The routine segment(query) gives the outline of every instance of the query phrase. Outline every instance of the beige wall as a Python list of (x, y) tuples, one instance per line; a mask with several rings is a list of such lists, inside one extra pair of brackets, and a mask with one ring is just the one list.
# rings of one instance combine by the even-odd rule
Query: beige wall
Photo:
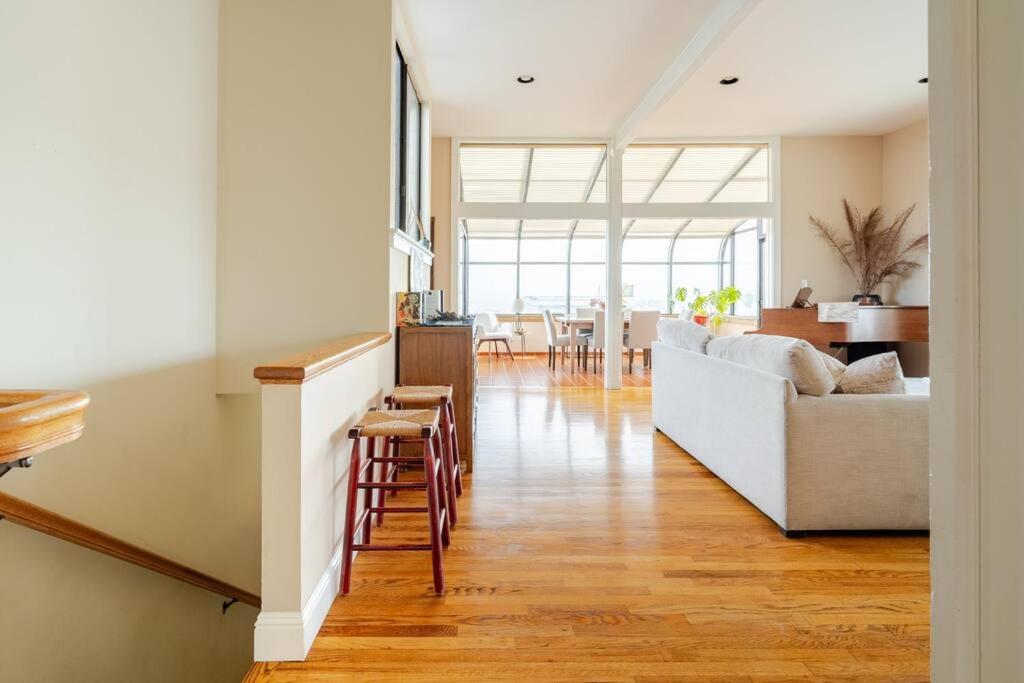
[(219, 391), (226, 392), (256, 391), (251, 367), (318, 342), (353, 332), (385, 330), (389, 324), (389, 247), (391, 167), (391, 2), (331, 2), (324, 0), (223, 0), (221, 12), (221, 75), (217, 337)]
[[(882, 207), (887, 217), (893, 217), (913, 204), (917, 206), (907, 225), (907, 235), (918, 235), (928, 232), (928, 184), (929, 172), (927, 120), (923, 120), (882, 137)], [(928, 254), (923, 252), (915, 256), (923, 265), (912, 272), (909, 277), (887, 292), (886, 300), (905, 305), (923, 305), (928, 303)]]
[[(4, 387), (81, 388), (93, 395), (82, 439), (40, 456), (32, 469), (14, 471), (0, 480), (0, 489), (250, 589), (259, 588), (259, 524), (258, 435), (235, 427), (238, 414), (259, 414), (256, 399), (217, 399), (215, 363), (218, 7), (207, 0), (121, 0), (0, 2), (0, 90), (4, 102), (0, 141), (0, 263), (6, 284), (0, 340), (0, 384)], [(219, 596), (0, 521), (0, 630), (4, 641), (0, 678), (13, 681), (237, 681), (249, 664), (255, 610), (238, 604), (222, 617)]]
[(432, 239), (435, 256), (433, 275), (433, 288), (444, 290), (445, 307), (449, 310), (455, 310), (456, 303), (455, 299), (456, 291), (453, 287), (455, 265), (453, 261), (453, 247), (451, 225), (451, 138), (433, 138), (431, 160), (431, 203), (434, 220), (434, 234)]
[(852, 137), (787, 137), (781, 139), (781, 192), (782, 208), (781, 243), (781, 305), (789, 305), (804, 279), (814, 289), (812, 300), (817, 301), (848, 301), (856, 291), (854, 279), (827, 245), (814, 231), (808, 219), (811, 214), (831, 223), (841, 230), (846, 229), (841, 200), (845, 197), (864, 212), (882, 204), (882, 142), (880, 137)]
[[(926, 119), (883, 136), (882, 206), (886, 216), (893, 217), (911, 205), (917, 205), (907, 225), (907, 235), (916, 235), (928, 232), (928, 183), (929, 179), (928, 126)], [(920, 251), (914, 256), (923, 266), (912, 271), (906, 279), (891, 287), (887, 286), (884, 295), (886, 302), (908, 305), (925, 305), (929, 303), (929, 253)], [(910, 376), (926, 376), (930, 375), (929, 366), (928, 345), (921, 343), (905, 343), (898, 346), (904, 372)]]

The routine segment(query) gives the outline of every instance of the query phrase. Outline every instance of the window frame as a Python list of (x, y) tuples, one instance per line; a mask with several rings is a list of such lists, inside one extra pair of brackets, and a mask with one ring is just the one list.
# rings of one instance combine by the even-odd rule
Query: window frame
[[(650, 262), (622, 261), (623, 266), (630, 264), (664, 266), (667, 272), (665, 310), (674, 311), (672, 280), (675, 266), (694, 265), (718, 265), (719, 287), (736, 282), (734, 238), (737, 228), (750, 220), (755, 220), (759, 234), (757, 311), (769, 302), (779, 305), (779, 242), (777, 233), (780, 224), (779, 139), (759, 137), (724, 139), (657, 139), (638, 141), (636, 145), (677, 147), (683, 149), (688, 146), (739, 146), (752, 148), (750, 154), (704, 203), (622, 203), (623, 239), (641, 239), (628, 236), (628, 226), (640, 218), (671, 219), (685, 223), (699, 219), (728, 219), (737, 221), (733, 229), (721, 234), (719, 261), (675, 261), (675, 248), (678, 240), (692, 237), (681, 234), (685, 225), (674, 233), (668, 233), (662, 238), (669, 238), (669, 247), (664, 261)], [(555, 144), (607, 145), (604, 157), (593, 180), (602, 175), (601, 168), (606, 166), (610, 141), (606, 139), (484, 139), (452, 138), (452, 222), (460, 237), (470, 243), (475, 239), (464, 230), (465, 220), (494, 219), (519, 220), (516, 241), (522, 238), (522, 225), (525, 220), (566, 219), (574, 221), (574, 229), (570, 231), (566, 260), (534, 261), (538, 264), (564, 265), (567, 283), (564, 309), (571, 313), (573, 250), (576, 225), (585, 220), (608, 220), (610, 187), (606, 188), (604, 201), (589, 201), (593, 188), (593, 182), (584, 202), (562, 203), (526, 203), (529, 176), (528, 172), (521, 202), (462, 202), (460, 152), (463, 144), (549, 145)], [(742, 172), (761, 148), (767, 150), (767, 202), (714, 202), (714, 197)], [(516, 262), (516, 297), (521, 294), (520, 258), (517, 247)], [(467, 272), (472, 259), (468, 258), (461, 276), (468, 292)], [(608, 267), (607, 259), (579, 263)], [(463, 299), (462, 313), (468, 313), (468, 294)], [(702, 238), (718, 236), (701, 233)]]

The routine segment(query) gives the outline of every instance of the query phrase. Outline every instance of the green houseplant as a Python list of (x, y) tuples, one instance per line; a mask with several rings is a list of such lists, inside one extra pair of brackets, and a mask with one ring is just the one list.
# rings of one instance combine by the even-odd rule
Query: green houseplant
[(678, 287), (673, 294), (673, 303), (677, 302), (684, 305), (688, 297), (688, 291), (686, 287)]
[(727, 286), (719, 290), (713, 290), (704, 295), (698, 295), (693, 301), (694, 321), (698, 324), (704, 324), (709, 321), (712, 327), (716, 329), (721, 325), (729, 308), (739, 301), (742, 296), (741, 291), (732, 286)]

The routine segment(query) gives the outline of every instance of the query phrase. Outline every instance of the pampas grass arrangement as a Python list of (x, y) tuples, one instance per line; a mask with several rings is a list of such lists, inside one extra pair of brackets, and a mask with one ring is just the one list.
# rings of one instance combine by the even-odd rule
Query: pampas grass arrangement
[(808, 218), (821, 238), (825, 240), (853, 275), (860, 288), (859, 294), (865, 296), (875, 294), (878, 287), (888, 280), (902, 278), (921, 264), (911, 258), (911, 254), (928, 246), (928, 235), (924, 234), (908, 239), (904, 237), (905, 226), (917, 205), (913, 205), (900, 213), (890, 224), (884, 225), (881, 209), (877, 207), (864, 216), (844, 198), (843, 205), (849, 236), (843, 236), (830, 224), (812, 215)]

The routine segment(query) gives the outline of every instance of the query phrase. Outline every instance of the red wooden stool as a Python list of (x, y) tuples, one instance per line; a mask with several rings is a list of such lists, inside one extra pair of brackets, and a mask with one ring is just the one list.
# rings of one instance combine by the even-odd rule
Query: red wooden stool
[[(424, 407), (437, 407), (441, 413), (441, 428), (446, 486), (447, 499), (451, 526), (456, 525), (458, 517), (456, 497), (462, 495), (463, 488), (460, 459), (451, 385), (439, 386), (421, 386), (406, 385), (395, 387), (393, 393), (385, 397), (385, 403), (389, 406), (403, 408)], [(394, 481), (398, 481), (398, 468), (396, 467), (388, 474)], [(397, 455), (398, 444), (392, 440), (392, 453)], [(378, 516), (378, 524), (383, 519)]]
[[(444, 493), (444, 466), (436, 454), (443, 452), (439, 428), (439, 410), (432, 408), (416, 410), (373, 410), (365, 414), (349, 432), (352, 443), (343, 543), (341, 593), (346, 596), (350, 589), (353, 555), (354, 551), (392, 551), (431, 550), (435, 591), (441, 594), (444, 590), (442, 548), (450, 544), (449, 520), (446, 497)], [(371, 545), (371, 515), (396, 512), (403, 513), (426, 512), (429, 520), (430, 544)], [(383, 502), (387, 490), (425, 490), (426, 507), (384, 507)], [(386, 444), (392, 441), (422, 444), (422, 456), (400, 456), (393, 454), (377, 454), (377, 438), (384, 439)], [(403, 482), (391, 481), (388, 469), (403, 464), (423, 464), (424, 481)], [(363, 509), (357, 519), (357, 499), (359, 489), (364, 491)], [(367, 458), (361, 457), (361, 437), (368, 439)], [(358, 527), (362, 532), (361, 544), (354, 542)], [(373, 491), (379, 491), (379, 506), (374, 506)], [(381, 479), (376, 478), (378, 462), (383, 465)]]

